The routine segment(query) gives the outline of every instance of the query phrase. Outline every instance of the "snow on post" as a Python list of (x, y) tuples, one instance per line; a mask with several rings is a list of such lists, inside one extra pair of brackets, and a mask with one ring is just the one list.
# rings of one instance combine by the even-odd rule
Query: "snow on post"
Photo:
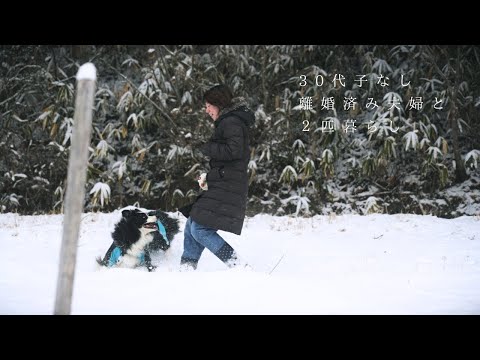
[(96, 67), (91, 63), (86, 63), (79, 68), (77, 75), (77, 94), (75, 104), (74, 125), (69, 159), (64, 211), (63, 237), (60, 254), (60, 262), (57, 283), (56, 298), (54, 314), (59, 315), (68, 315), (71, 311), (71, 306), (79, 229), (85, 193), (85, 187), (88, 152), (90, 140), (93, 107), (96, 82)]

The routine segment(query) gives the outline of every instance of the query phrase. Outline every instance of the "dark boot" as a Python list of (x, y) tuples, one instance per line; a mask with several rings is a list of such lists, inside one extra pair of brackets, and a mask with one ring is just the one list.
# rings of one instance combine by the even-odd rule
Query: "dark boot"
[(226, 243), (214, 254), (230, 268), (233, 268), (243, 264), (234, 250), (228, 243)]
[(180, 263), (180, 271), (191, 271), (196, 270), (198, 264), (198, 260), (191, 259), (182, 257)]

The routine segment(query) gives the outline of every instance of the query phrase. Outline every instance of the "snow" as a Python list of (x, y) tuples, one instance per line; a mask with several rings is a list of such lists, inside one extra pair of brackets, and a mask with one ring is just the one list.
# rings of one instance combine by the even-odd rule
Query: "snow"
[[(195, 272), (179, 272), (179, 262), (183, 247), (183, 230), (186, 219), (179, 213), (170, 214), (180, 219), (180, 233), (174, 238), (171, 249), (167, 253), (159, 252), (152, 256), (153, 263), (159, 267), (151, 274), (143, 268), (131, 269), (98, 268), (95, 256), (103, 256), (111, 243), (111, 233), (120, 216), (120, 210), (108, 214), (96, 213), (82, 213), (71, 314), (480, 314), (480, 219), (479, 215), (445, 219), (427, 215), (317, 215), (310, 218), (280, 217), (261, 215), (246, 219), (241, 237), (219, 231), (252, 266), (253, 270), (229, 269), (206, 249)], [(22, 216), (9, 213), (0, 215), (0, 250), (4, 257), (0, 265), (0, 314), (53, 314), (55, 300), (63, 215)]]
[(77, 81), (84, 80), (96, 80), (96, 69), (93, 63), (84, 63), (79, 69), (76, 77)]

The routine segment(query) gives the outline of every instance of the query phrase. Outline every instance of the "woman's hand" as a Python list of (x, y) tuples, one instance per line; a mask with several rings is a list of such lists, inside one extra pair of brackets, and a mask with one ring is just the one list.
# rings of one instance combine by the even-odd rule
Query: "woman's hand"
[(199, 185), (202, 190), (206, 191), (208, 190), (207, 179), (206, 180), (207, 175), (206, 173), (202, 173), (197, 179), (197, 181)]

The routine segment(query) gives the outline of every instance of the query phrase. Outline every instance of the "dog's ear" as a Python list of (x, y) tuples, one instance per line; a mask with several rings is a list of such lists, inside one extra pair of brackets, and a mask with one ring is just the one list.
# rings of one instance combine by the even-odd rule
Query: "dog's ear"
[(131, 215), (131, 210), (123, 210), (122, 213), (122, 217), (127, 218)]
[(157, 216), (157, 211), (153, 210), (154, 211), (150, 211), (146, 214), (149, 216)]

